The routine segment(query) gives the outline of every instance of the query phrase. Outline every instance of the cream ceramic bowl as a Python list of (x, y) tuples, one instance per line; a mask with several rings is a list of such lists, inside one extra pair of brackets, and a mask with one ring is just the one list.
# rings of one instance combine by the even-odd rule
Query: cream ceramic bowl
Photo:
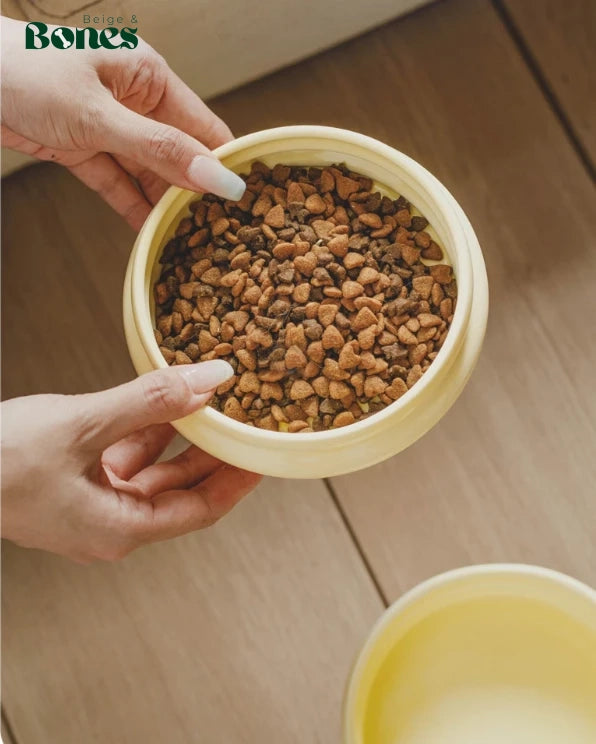
[(458, 569), (428, 580), (405, 594), (382, 615), (357, 659), (345, 694), (343, 744), (594, 744), (596, 740), (596, 591), (572, 578), (547, 569), (523, 565), (495, 564)]
[[(185, 438), (218, 458), (243, 468), (278, 477), (315, 478), (339, 475), (370, 466), (394, 455), (410, 445), (436, 424), (460, 394), (476, 363), (484, 335), (488, 310), (488, 290), (484, 262), (476, 236), (457, 202), (436, 178), (409, 157), (371, 138), (346, 130), (317, 126), (291, 126), (263, 131), (242, 137), (218, 148), (216, 154), (226, 166), (237, 172), (248, 172), (251, 162), (259, 159), (271, 166), (279, 162), (286, 164), (326, 165), (344, 161), (350, 168), (374, 179), (376, 188), (393, 198), (403, 194), (429, 221), (435, 238), (445, 249), (458, 281), (458, 301), (452, 325), (445, 342), (435, 360), (420, 381), (400, 399), (368, 419), (340, 429), (303, 435), (261, 430), (238, 422), (209, 407), (173, 423)], [(155, 207), (140, 232), (129, 261), (124, 290), (124, 326), (130, 354), (137, 372), (141, 374), (166, 365), (154, 339), (152, 286), (160, 270), (158, 259), (181, 218), (189, 213), (188, 205), (197, 195), (172, 186)]]

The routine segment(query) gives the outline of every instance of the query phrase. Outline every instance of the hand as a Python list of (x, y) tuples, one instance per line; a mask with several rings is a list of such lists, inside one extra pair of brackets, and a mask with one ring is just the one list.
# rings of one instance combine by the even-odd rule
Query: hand
[(154, 463), (176, 432), (168, 422), (190, 414), (208, 401), (215, 387), (233, 375), (232, 367), (220, 359), (199, 364), (157, 370), (128, 383), (104, 392), (76, 396), (40, 395), (13, 399), (2, 403), (2, 535), (21, 545), (51, 551), (83, 563), (121, 558), (142, 544), (166, 539), (212, 525), (257, 485), (261, 476), (225, 464), (193, 446), (168, 462)]
[(197, 191), (210, 191), (230, 200), (239, 200), (245, 188), (245, 183), (210, 154), (211, 149), (234, 138), (229, 129), (170, 69), (164, 59), (141, 39), (135, 50), (76, 49), (62, 50), (49, 46), (43, 49), (25, 49), (25, 23), (2, 18), (2, 145), (39, 158), (63, 164), (84, 183), (96, 191), (137, 230), (141, 227), (151, 208), (170, 184)]

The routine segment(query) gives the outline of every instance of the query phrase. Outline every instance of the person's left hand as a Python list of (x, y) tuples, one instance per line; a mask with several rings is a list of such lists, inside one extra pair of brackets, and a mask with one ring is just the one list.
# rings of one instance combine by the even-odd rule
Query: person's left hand
[(170, 184), (197, 191), (210, 191), (230, 200), (240, 200), (246, 186), (241, 178), (226, 168), (212, 154), (210, 150), (234, 138), (227, 125), (208, 108), (194, 92), (175, 75), (161, 56), (140, 38), (136, 49), (56, 49), (51, 46), (41, 49), (25, 49), (25, 23), (2, 17), (2, 145), (39, 158), (62, 164), (123, 216), (135, 230), (139, 230), (151, 209)]

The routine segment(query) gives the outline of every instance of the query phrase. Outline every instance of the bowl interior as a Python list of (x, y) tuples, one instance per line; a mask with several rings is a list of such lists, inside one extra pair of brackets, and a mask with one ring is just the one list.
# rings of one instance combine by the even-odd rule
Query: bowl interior
[(596, 741), (596, 707), (593, 703), (596, 686), (596, 603), (584, 604), (555, 591), (533, 591), (527, 582), (491, 587), (489, 582), (468, 584), (468, 591), (426, 599), (425, 605), (396, 614), (370, 648), (370, 670), (363, 669), (348, 741), (360, 744), (499, 744), (557, 743), (584, 744)]
[[(414, 213), (422, 214), (431, 222), (428, 231), (445, 250), (445, 261), (453, 266), (458, 285), (458, 302), (451, 327), (444, 344), (432, 365), (414, 387), (398, 400), (373, 416), (345, 428), (364, 430), (383, 417), (408, 404), (414, 395), (421, 392), (440, 371), (443, 364), (456, 353), (462, 343), (472, 301), (472, 267), (466, 238), (456, 210), (450, 208), (454, 200), (435, 178), (410, 158), (372, 139), (348, 132), (322, 127), (291, 127), (248, 135), (221, 147), (217, 153), (226, 166), (239, 173), (249, 173), (251, 162), (260, 160), (271, 166), (281, 163), (292, 165), (329, 165), (335, 163), (345, 163), (349, 168), (373, 179), (375, 188), (393, 199), (402, 194), (412, 203)], [(166, 366), (153, 336), (154, 302), (152, 288), (161, 270), (159, 259), (167, 242), (171, 239), (181, 218), (189, 214), (189, 203), (198, 197), (193, 192), (172, 188), (166, 194), (143, 228), (147, 236), (140, 243), (135, 259), (132, 293), (141, 298), (142, 313), (138, 323), (144, 348), (155, 367)], [(289, 440), (286, 434), (260, 430), (231, 420), (208, 406), (195, 415), (208, 420), (226, 419), (226, 425), (233, 429), (250, 430), (251, 436)], [(344, 434), (345, 429), (312, 433), (307, 439), (332, 437)], [(303, 132), (292, 135), (290, 130)]]

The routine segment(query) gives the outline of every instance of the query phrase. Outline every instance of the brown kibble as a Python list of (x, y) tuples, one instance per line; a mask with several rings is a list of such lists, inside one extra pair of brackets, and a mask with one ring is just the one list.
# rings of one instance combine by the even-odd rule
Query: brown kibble
[(310, 384), (304, 380), (299, 380), (294, 381), (291, 387), (290, 392), (290, 398), (293, 400), (302, 400), (309, 397), (314, 394), (314, 390)]
[(397, 211), (395, 215), (395, 219), (398, 225), (402, 226), (407, 228), (411, 226), (412, 218), (410, 214), (409, 210), (404, 208)]
[(399, 377), (396, 377), (389, 386), (385, 389), (384, 394), (388, 395), (392, 400), (396, 400), (400, 397), (407, 392), (408, 388), (405, 381)]
[(305, 208), (312, 214), (322, 214), (326, 209), (326, 204), (319, 194), (314, 193), (307, 197), (305, 203)]
[(247, 312), (238, 310), (240, 311), (234, 311), (227, 313), (224, 317), (224, 321), (232, 325), (235, 331), (239, 333), (239, 332), (243, 331), (245, 327), (248, 322), (250, 316)]
[(312, 386), (316, 394), (317, 395), (322, 398), (325, 398), (329, 396), (329, 382), (327, 378), (323, 376), (320, 376), (312, 381)]
[(412, 365), (419, 364), (423, 361), (427, 353), (427, 347), (425, 343), (420, 343), (414, 347), (410, 347), (409, 356), (409, 360)]
[(201, 352), (202, 353), (208, 352), (215, 348), (218, 344), (218, 340), (207, 331), (205, 330), (200, 330), (198, 338), (198, 345)]
[(178, 365), (187, 364), (191, 364), (192, 360), (187, 354), (179, 350), (175, 352), (175, 363)]
[(287, 194), (287, 200), (288, 204), (293, 203), (305, 203), (305, 196), (303, 191), (299, 183), (293, 182), (289, 184)]
[(423, 259), (440, 261), (443, 260), (443, 252), (439, 245), (435, 242), (431, 240), (429, 247), (422, 250), (422, 255)]
[(311, 276), (318, 263), (316, 255), (312, 252), (306, 253), (308, 254), (296, 256), (293, 262), (295, 269), (306, 276)]
[(228, 219), (221, 217), (216, 219), (211, 226), (212, 236), (216, 237), (222, 234), (228, 230), (230, 224)]
[(295, 246), (293, 243), (285, 242), (280, 242), (274, 247), (272, 252), (275, 258), (283, 261), (294, 256), (295, 250)]
[(336, 380), (331, 380), (329, 383), (329, 397), (335, 400), (340, 400), (344, 398), (349, 395), (351, 391), (349, 386), (345, 382)]
[(292, 345), (287, 350), (284, 357), (285, 365), (288, 370), (301, 369), (306, 366), (307, 362), (306, 356), (298, 346)]
[(358, 333), (358, 341), (361, 348), (366, 350), (370, 349), (374, 346), (375, 342), (375, 330), (373, 326), (369, 326)]
[(353, 331), (358, 332), (368, 327), (377, 323), (377, 319), (374, 313), (370, 309), (369, 307), (365, 306), (360, 309), (350, 324)]
[(300, 420), (295, 420), (291, 422), (288, 426), (288, 430), (290, 433), (294, 433), (302, 431), (304, 429), (308, 428), (308, 424), (306, 421), (298, 419)]
[(318, 306), (317, 316), (319, 321), (323, 327), (327, 327), (333, 323), (338, 311), (338, 307), (334, 304), (322, 304)]
[(232, 344), (223, 342), (225, 343), (220, 343), (215, 346), (213, 350), (217, 356), (226, 356), (232, 353), (233, 349)]
[(341, 413), (337, 414), (333, 420), (333, 427), (342, 427), (354, 423), (355, 419), (354, 415), (349, 411), (342, 411)]
[(238, 384), (240, 391), (244, 393), (249, 393), (253, 392), (258, 394), (261, 388), (261, 384), (255, 372), (251, 371), (245, 371), (240, 377)]
[(453, 312), (453, 302), (450, 298), (446, 298), (440, 302), (440, 315), (443, 320), (448, 321)]
[(364, 395), (368, 398), (372, 398), (383, 393), (387, 387), (387, 383), (378, 376), (373, 375), (367, 377), (364, 381)]
[(436, 264), (429, 267), (430, 273), (434, 280), (438, 283), (442, 285), (449, 284), (452, 279), (452, 270), (451, 266), (444, 264)]
[(358, 282), (362, 285), (366, 285), (371, 284), (377, 281), (379, 277), (379, 272), (371, 267), (364, 266), (361, 270), (358, 277)]
[(346, 256), (348, 249), (348, 236), (344, 234), (340, 234), (335, 236), (328, 242), (327, 247), (332, 254), (337, 257), (342, 257)]
[(362, 266), (365, 262), (365, 258), (363, 254), (352, 252), (350, 252), (345, 255), (343, 262), (344, 266), (348, 270)]
[(344, 380), (349, 378), (349, 374), (344, 370), (340, 368), (337, 361), (328, 357), (324, 361), (323, 373), (328, 379), (333, 380)]
[(260, 398), (263, 400), (272, 400), (281, 401), (284, 396), (282, 387), (279, 383), (271, 382), (263, 382), (260, 389)]
[(225, 400), (223, 413), (228, 416), (240, 422), (247, 422), (248, 417), (237, 398), (232, 395)]
[(364, 293), (364, 287), (358, 282), (347, 280), (342, 286), (342, 293), (345, 298), (352, 299)]
[(401, 248), (401, 254), (404, 261), (410, 266), (414, 265), (418, 261), (420, 257), (420, 251), (418, 248), (405, 244), (403, 244)]
[(324, 169), (321, 174), (320, 183), (320, 192), (325, 193), (332, 191), (335, 187), (335, 179), (332, 173), (328, 169)]
[(312, 341), (308, 346), (307, 351), (307, 355), (310, 360), (320, 364), (325, 358), (325, 352), (322, 345), (322, 341)]
[(408, 373), (406, 381), (408, 388), (410, 388), (421, 378), (423, 373), (420, 365), (417, 364), (412, 367)]
[(284, 210), (282, 206), (278, 204), (270, 209), (269, 209), (264, 218), (264, 223), (269, 226), (273, 228), (282, 228), (285, 223), (285, 215)]
[(302, 283), (296, 286), (292, 294), (293, 300), (299, 304), (303, 304), (307, 303), (309, 298), (311, 289), (311, 285), (307, 283)]
[(364, 225), (370, 228), (377, 229), (382, 227), (383, 223), (381, 218), (378, 214), (372, 213), (366, 213), (359, 215), (358, 220)]
[(427, 313), (422, 313), (418, 315), (418, 320), (422, 328), (427, 328), (441, 325), (442, 319), (438, 316), (433, 314)]
[(398, 330), (398, 338), (401, 343), (407, 345), (415, 345), (419, 342), (417, 338), (405, 325), (401, 325)]
[(344, 338), (339, 330), (333, 325), (328, 325), (325, 329), (322, 338), (322, 344), (324, 349), (339, 349), (343, 347), (344, 343)]
[(346, 201), (351, 194), (359, 190), (360, 186), (359, 182), (342, 175), (337, 175), (335, 179), (336, 190), (340, 198)]
[(343, 346), (340, 352), (338, 362), (340, 368), (348, 370), (358, 366), (360, 362), (360, 356), (355, 353), (352, 344), (348, 343)]
[(434, 282), (433, 277), (425, 275), (424, 276), (413, 277), (412, 284), (413, 288), (418, 292), (423, 299), (428, 300), (431, 294), (432, 287)]
[(201, 281), (206, 284), (216, 287), (220, 285), (221, 275), (220, 269), (216, 267), (212, 267), (206, 271), (201, 275)]
[(250, 371), (255, 371), (257, 367), (257, 360), (256, 355), (254, 351), (249, 351), (243, 348), (244, 349), (238, 349), (235, 354), (239, 362)]

